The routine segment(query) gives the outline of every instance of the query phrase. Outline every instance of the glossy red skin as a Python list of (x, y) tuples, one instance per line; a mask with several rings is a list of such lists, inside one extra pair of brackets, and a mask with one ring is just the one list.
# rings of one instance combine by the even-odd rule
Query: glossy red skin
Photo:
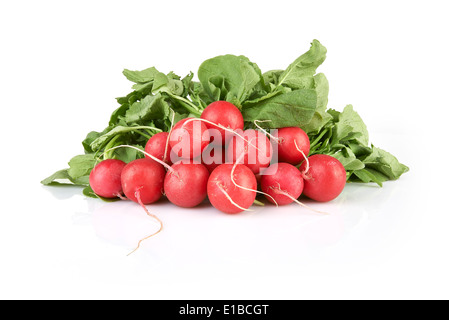
[[(304, 179), (304, 187), (303, 194), (312, 199), (321, 202), (325, 202), (330, 201), (338, 197), (344, 189), (346, 182), (346, 172), (344, 166), (335, 158), (329, 155), (317, 154), (318, 155), (313, 155), (308, 158), (310, 168)], [(303, 162), (299, 169), (302, 173), (306, 168), (306, 162)]]
[(144, 158), (145, 159), (136, 159), (127, 164), (123, 170), (121, 176), (121, 180), (124, 194), (129, 199), (135, 202), (138, 202), (136, 195), (137, 190), (140, 193), (140, 197), (143, 204), (150, 204), (155, 202), (161, 198), (163, 194), (163, 185), (166, 172), (164, 167), (160, 164), (153, 160)]
[(210, 173), (217, 167), (222, 164), (226, 163), (226, 149), (224, 148), (219, 148), (211, 144), (209, 144), (203, 152), (202, 157), (202, 164), (207, 168)]
[(310, 150), (310, 141), (308, 136), (305, 131), (298, 127), (288, 127), (279, 129), (277, 136), (280, 142), (277, 144), (278, 150), (278, 162), (285, 162), (294, 165), (298, 165), (304, 160), (304, 156), (297, 150), (295, 144), (295, 140), (299, 149), (307, 156)]
[[(203, 111), (201, 115), (201, 118), (220, 125), (233, 130), (243, 130), (244, 126), (244, 120), (242, 114), (238, 108), (231, 103), (224, 101), (215, 101), (207, 106)], [(221, 128), (215, 125), (205, 123), (208, 129), (214, 129), (218, 130), (220, 134), (222, 139), (214, 142), (211, 138), (211, 143), (218, 144), (222, 146), (225, 146), (232, 136), (232, 133)]]
[(205, 166), (201, 164), (178, 162), (172, 165), (173, 172), (167, 172), (164, 182), (164, 188), (165, 194), (170, 202), (180, 207), (189, 208), (195, 207), (204, 201), (207, 196), (207, 184), (209, 176), (209, 172)]
[[(171, 159), (170, 161), (171, 148), (170, 144), (166, 144), (169, 133), (167, 132), (161, 132), (152, 136), (147, 142), (145, 148), (145, 152), (146, 152), (170, 165), (172, 164)], [(167, 153), (165, 153), (166, 145), (167, 147)], [(145, 157), (151, 159), (146, 154)], [(163, 158), (166, 154), (166, 159)]]
[(126, 163), (120, 160), (116, 159), (108, 159), (102, 161), (96, 165), (89, 175), (89, 183), (93, 191), (98, 195), (105, 198), (116, 198), (117, 196), (122, 194), (121, 174), (123, 169), (126, 165)]
[(186, 121), (195, 118), (187, 118), (178, 122), (172, 129), (169, 143), (173, 152), (177, 157), (187, 159), (193, 159), (201, 156), (201, 154), (210, 142), (210, 137), (205, 123), (199, 120), (188, 122), (184, 127), (183, 125)]
[(241, 163), (248, 167), (256, 175), (260, 173), (262, 169), (267, 168), (270, 164), (273, 153), (273, 148), (271, 143), (264, 133), (258, 130), (248, 129), (239, 134), (245, 138), (245, 140), (238, 136), (234, 136), (231, 140), (228, 146), (228, 151), (226, 157), (228, 163), (234, 163), (238, 160), (242, 153), (245, 153), (244, 158), (238, 163)]
[(272, 165), (265, 170), (261, 176), (261, 190), (272, 197), (265, 196), (268, 201), (274, 204), (273, 197), (278, 205), (286, 205), (292, 203), (294, 200), (284, 195), (277, 193), (276, 189), (287, 193), (295, 199), (298, 199), (302, 193), (304, 186), (303, 178), (301, 173), (298, 168), (288, 163), (278, 163)]
[[(243, 211), (230, 202), (223, 192), (220, 190), (219, 185), (223, 188), (233, 201), (240, 206), (246, 209), (250, 207), (253, 204), (256, 197), (256, 192), (245, 190), (234, 185), (231, 179), (232, 164), (222, 164), (215, 169), (210, 175), (207, 186), (207, 192), (209, 200), (215, 208), (225, 213), (231, 214), (235, 214)], [(254, 174), (249, 168), (243, 165), (237, 165), (234, 172), (234, 181), (239, 185), (248, 189), (257, 190), (257, 182)]]

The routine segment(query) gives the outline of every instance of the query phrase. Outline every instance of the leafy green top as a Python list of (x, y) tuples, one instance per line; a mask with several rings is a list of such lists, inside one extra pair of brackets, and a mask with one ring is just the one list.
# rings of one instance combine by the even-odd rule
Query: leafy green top
[(94, 165), (102, 158), (115, 158), (129, 162), (143, 155), (132, 148), (120, 148), (109, 151), (113, 147), (123, 144), (131, 145), (143, 149), (148, 139), (157, 132), (169, 130), (172, 124), (186, 117), (199, 117), (206, 106), (214, 101), (225, 100), (235, 104), (242, 112), (247, 127), (252, 127), (255, 120), (270, 120), (262, 123), (266, 128), (279, 128), (291, 126), (299, 126), (307, 132), (311, 141), (311, 154), (321, 153), (332, 155), (341, 161), (347, 172), (348, 181), (359, 182), (374, 182), (381, 186), (384, 181), (397, 179), (409, 169), (389, 153), (370, 144), (367, 129), (363, 121), (350, 104), (341, 112), (327, 108), (329, 88), (329, 83), (323, 73), (316, 73), (317, 68), (325, 61), (327, 50), (318, 40), (313, 40), (310, 49), (295, 60), (284, 70), (273, 70), (262, 73), (259, 67), (245, 56), (225, 55), (214, 57), (203, 62), (198, 69), (198, 81), (194, 81), (192, 72), (183, 78), (172, 72), (165, 74), (152, 67), (141, 71), (123, 70), (124, 76), (133, 83), (132, 90), (127, 96), (116, 98), (119, 105), (111, 114), (108, 126), (101, 132), (93, 131), (88, 133), (82, 143), (85, 154), (76, 156), (69, 161), (69, 168), (58, 171), (41, 182), (45, 185), (59, 185), (67, 183), (86, 187), (84, 194), (93, 195), (88, 186), (88, 176)]

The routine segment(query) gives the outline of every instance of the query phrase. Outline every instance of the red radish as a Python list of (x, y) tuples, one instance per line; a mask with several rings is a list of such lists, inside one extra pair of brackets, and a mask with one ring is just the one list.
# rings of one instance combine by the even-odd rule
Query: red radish
[(304, 179), (304, 188), (303, 193), (311, 199), (322, 202), (330, 201), (338, 197), (345, 187), (346, 181), (346, 172), (344, 166), (335, 158), (331, 156), (322, 154), (317, 154), (309, 157), (307, 161), (303, 162), (299, 169), (303, 173)]
[[(170, 155), (171, 153), (171, 147), (167, 140), (169, 135), (169, 132), (161, 132), (154, 135), (150, 138), (146, 144), (145, 148), (145, 152), (171, 165), (172, 163)], [(145, 155), (146, 158), (151, 158), (147, 155)]]
[(242, 163), (248, 167), (255, 174), (259, 174), (263, 168), (269, 167), (273, 152), (272, 144), (265, 134), (259, 130), (247, 129), (239, 136), (234, 136), (231, 140), (228, 146), (227, 158), (227, 162), (232, 163), (236, 162), (239, 157), (243, 159), (238, 163)]
[(187, 118), (178, 122), (173, 128), (170, 134), (169, 143), (174, 154), (181, 158), (188, 159), (192, 159), (199, 157), (210, 141), (210, 137), (206, 125), (201, 120), (194, 118)]
[(215, 139), (210, 143), (218, 144), (224, 147), (232, 136), (229, 132), (223, 129), (224, 128), (230, 129), (234, 131), (238, 129), (243, 130), (244, 126), (244, 120), (242, 114), (238, 108), (233, 104), (229, 102), (225, 101), (215, 101), (207, 106), (202, 113), (201, 116), (202, 119), (207, 120), (212, 123), (206, 123), (207, 129), (213, 129), (218, 130), (221, 136), (221, 140), (216, 141)]
[(173, 171), (167, 173), (164, 182), (164, 190), (167, 197), (170, 202), (180, 207), (190, 208), (198, 205), (206, 199), (207, 195), (207, 184), (209, 176), (209, 172), (204, 165), (195, 163), (186, 163), (182, 161), (174, 164), (172, 166)]
[(217, 146), (212, 144), (209, 144), (203, 152), (202, 155), (202, 164), (207, 168), (210, 173), (217, 167), (222, 164), (226, 163), (226, 149)]
[(293, 165), (299, 165), (305, 158), (308, 154), (310, 150), (310, 141), (308, 136), (305, 131), (298, 127), (287, 127), (278, 129), (276, 138), (278, 150), (278, 162), (285, 162), (289, 163)]
[(308, 136), (305, 131), (298, 127), (288, 127), (277, 129), (275, 135), (269, 133), (258, 125), (258, 123), (263, 122), (268, 122), (272, 120), (255, 120), (254, 122), (255, 126), (259, 128), (263, 132), (273, 139), (274, 143), (276, 143), (277, 153), (278, 162), (284, 162), (289, 163), (293, 165), (298, 165), (304, 160), (305, 160), (310, 150), (310, 141)]
[(243, 165), (239, 164), (234, 165), (230, 164), (222, 164), (215, 169), (210, 176), (207, 185), (207, 195), (212, 205), (217, 209), (223, 212), (231, 214), (239, 213), (248, 209), (253, 204), (256, 197), (257, 183), (255, 176), (249, 168)]
[(261, 176), (261, 190), (272, 197), (266, 197), (270, 202), (279, 205), (286, 205), (291, 203), (298, 199), (303, 190), (304, 184), (301, 172), (294, 166), (288, 163), (276, 163), (264, 170)]
[(146, 204), (150, 204), (155, 202), (161, 198), (163, 193), (163, 184), (166, 172), (163, 165), (156, 161), (166, 164), (157, 158), (151, 159), (143, 158), (145, 159), (137, 159), (132, 161), (126, 165), (122, 172), (121, 178), (122, 182), (123, 190), (127, 198), (139, 204), (144, 210), (147, 215), (157, 220), (161, 227), (155, 232), (139, 241), (136, 248), (127, 255), (129, 255), (136, 251), (140, 246), (141, 242), (161, 232), (163, 228), (163, 223), (158, 217), (150, 213), (145, 206)]
[(140, 246), (141, 242), (161, 232), (163, 228), (163, 223), (157, 216), (150, 213), (144, 205), (152, 203), (160, 199), (163, 193), (163, 184), (166, 172), (164, 167), (170, 172), (174, 171), (168, 164), (147, 152), (142, 150), (137, 147), (128, 145), (122, 145), (111, 148), (105, 152), (124, 147), (134, 149), (145, 154), (146, 158), (133, 160), (124, 167), (121, 174), (121, 183), (123, 191), (127, 198), (139, 204), (148, 216), (152, 217), (158, 221), (161, 227), (155, 232), (139, 241), (136, 248), (127, 255), (129, 255), (136, 251)]
[(121, 180), (123, 188), (123, 191), (127, 198), (142, 205), (154, 203), (162, 197), (163, 193), (163, 184), (166, 171), (162, 165), (151, 159), (145, 159), (136, 159), (127, 164), (124, 168), (121, 175)]
[(116, 159), (108, 159), (102, 161), (96, 165), (89, 175), (89, 184), (96, 195), (106, 198), (113, 198), (120, 197), (122, 194), (121, 174), (123, 169), (126, 165), (126, 163), (120, 160)]

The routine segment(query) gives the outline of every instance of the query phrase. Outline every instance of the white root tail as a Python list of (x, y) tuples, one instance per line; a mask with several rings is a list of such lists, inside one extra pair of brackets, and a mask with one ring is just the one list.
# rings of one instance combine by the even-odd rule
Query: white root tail
[(116, 196), (122, 200), (127, 200), (125, 201), (129, 200), (127, 197), (119, 193), (117, 193)]
[(256, 127), (267, 135), (277, 143), (279, 143), (280, 139), (279, 138), (274, 136), (267, 132), (267, 131), (257, 124), (259, 122), (271, 122), (271, 120), (254, 120), (254, 124)]
[(244, 190), (251, 191), (270, 197), (274, 202), (277, 207), (278, 207), (278, 204), (274, 198), (270, 195), (266, 193), (261, 191), (248, 188), (242, 186), (236, 183), (234, 179), (234, 172), (237, 165), (241, 160), (243, 158), (244, 154), (242, 154), (237, 160), (234, 164), (231, 171), (231, 180), (232, 182), (235, 186)]
[(283, 195), (289, 198), (295, 202), (296, 203), (308, 209), (317, 213), (322, 214), (329, 215), (329, 213), (317, 210), (306, 205), (295, 198), (288, 193), (280, 189), (280, 187), (278, 188), (271, 188), (273, 189), (275, 193)]
[(140, 206), (143, 208), (147, 215), (155, 219), (159, 222), (160, 226), (160, 228), (154, 233), (150, 235), (139, 240), (138, 244), (137, 244), (136, 248), (126, 255), (128, 256), (130, 255), (139, 249), (142, 242), (152, 237), (161, 232), (163, 228), (163, 224), (161, 220), (155, 215), (150, 213), (146, 207), (143, 203), (140, 196), (140, 189), (135, 192), (135, 194), (136, 198)]
[(309, 162), (308, 158), (305, 154), (298, 146), (296, 142), (296, 140), (294, 140), (294, 143), (296, 148), (303, 156), (306, 162), (306, 168), (302, 174), (305, 175), (308, 173), (310, 166), (309, 167)]
[(220, 190), (231, 203), (233, 205), (243, 211), (253, 211), (253, 210), (245, 208), (244, 208), (233, 201), (233, 200), (229, 195), (217, 181), (217, 185)]

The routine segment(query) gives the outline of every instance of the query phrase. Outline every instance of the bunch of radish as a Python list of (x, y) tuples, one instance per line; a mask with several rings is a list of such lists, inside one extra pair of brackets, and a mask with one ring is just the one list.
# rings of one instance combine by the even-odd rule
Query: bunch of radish
[(191, 208), (203, 203), (207, 198), (214, 208), (226, 213), (233, 214), (248, 210), (255, 201), (257, 193), (263, 194), (268, 201), (278, 206), (286, 205), (295, 202), (302, 204), (297, 199), (303, 194), (313, 200), (324, 202), (334, 200), (342, 191), (346, 182), (346, 172), (342, 164), (336, 159), (327, 155), (318, 154), (308, 157), (310, 142), (306, 133), (299, 127), (279, 128), (274, 135), (266, 132), (255, 122), (256, 129), (244, 129), (243, 116), (237, 107), (227, 101), (217, 101), (207, 106), (200, 118), (186, 118), (175, 124), (170, 131), (156, 134), (148, 140), (144, 152), (145, 158), (134, 160), (127, 164), (119, 160), (110, 159), (99, 162), (91, 172), (89, 181), (93, 192), (102, 197), (128, 199), (140, 204), (151, 217), (144, 205), (152, 204), (165, 195), (170, 202), (180, 207)]

